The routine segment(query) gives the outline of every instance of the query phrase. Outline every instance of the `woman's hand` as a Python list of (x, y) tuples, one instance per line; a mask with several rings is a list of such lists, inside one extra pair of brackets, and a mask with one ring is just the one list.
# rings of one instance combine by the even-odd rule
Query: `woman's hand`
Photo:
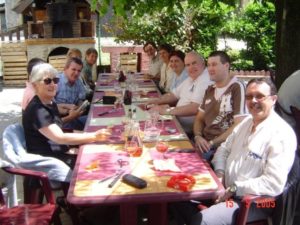
[(95, 141), (106, 141), (109, 137), (111, 134), (111, 130), (107, 129), (101, 129), (95, 132)]

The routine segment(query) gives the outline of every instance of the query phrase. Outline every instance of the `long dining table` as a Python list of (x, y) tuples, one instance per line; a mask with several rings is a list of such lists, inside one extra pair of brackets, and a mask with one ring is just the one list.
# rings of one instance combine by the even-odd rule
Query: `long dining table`
[[(104, 205), (118, 205), (120, 209), (120, 224), (125, 225), (137, 225), (137, 210), (140, 205), (148, 205), (148, 224), (167, 225), (167, 203), (196, 199), (200, 200), (207, 199), (215, 199), (220, 193), (224, 192), (224, 188), (209, 165), (197, 153), (175, 117), (169, 116), (160, 116), (159, 120), (162, 124), (160, 135), (160, 140), (168, 143), (168, 151), (164, 154), (157, 152), (155, 146), (156, 142), (144, 139), (142, 155), (138, 157), (131, 157), (124, 149), (124, 126), (128, 120), (129, 109), (136, 111), (136, 119), (139, 123), (142, 137), (145, 122), (149, 117), (149, 113), (145, 106), (146, 102), (152, 98), (159, 98), (160, 94), (153, 81), (144, 79), (143, 74), (133, 74), (131, 78), (137, 85), (135, 97), (131, 105), (122, 105), (116, 109), (114, 105), (103, 104), (103, 96), (116, 96), (120, 94), (116, 87), (118, 83), (116, 74), (100, 74), (98, 78), (97, 83), (84, 132), (94, 131), (104, 128), (110, 130), (111, 135), (101, 142), (80, 146), (79, 152), (68, 192), (67, 200), (72, 205), (80, 207), (88, 207)], [(167, 182), (173, 175), (184, 174), (192, 175), (196, 181), (190, 190), (184, 191), (168, 187)], [(132, 174), (146, 181), (146, 188), (139, 189), (122, 182), (123, 174)], [(172, 162), (171, 166), (176, 165), (176, 171), (171, 168), (161, 169), (157, 168), (157, 163)]]

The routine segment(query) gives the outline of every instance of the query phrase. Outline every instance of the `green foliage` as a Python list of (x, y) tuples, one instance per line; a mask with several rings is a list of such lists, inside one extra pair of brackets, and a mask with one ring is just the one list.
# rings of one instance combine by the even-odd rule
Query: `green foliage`
[[(232, 65), (244, 69), (255, 69), (259, 70), (263, 69), (274, 68), (275, 54), (274, 55), (275, 41), (275, 31), (276, 27), (275, 22), (275, 8), (274, 4), (269, 1), (260, 2), (256, 1), (255, 2), (248, 4), (245, 9), (240, 12), (236, 14), (232, 21), (228, 23), (225, 29), (227, 34), (239, 40), (245, 41), (247, 45), (247, 49), (241, 51), (239, 56), (242, 60), (236, 65)], [(249, 64), (249, 61), (253, 61), (253, 65)], [(244, 61), (246, 65), (241, 65)]]
[[(275, 54), (274, 55), (275, 35), (275, 13), (274, 0), (254, 0), (247, 5), (244, 9), (240, 9), (237, 4), (241, 1), (235, 0), (147, 0), (112, 0), (114, 12), (116, 16), (112, 18), (111, 22), (115, 26), (105, 26), (109, 31), (117, 37), (117, 41), (132, 41), (137, 44), (142, 44), (150, 40), (159, 43), (168, 43), (173, 45), (182, 50), (187, 51), (193, 49), (199, 51), (206, 57), (211, 51), (216, 49), (218, 37), (223, 36), (230, 37), (246, 42), (247, 48), (233, 54), (233, 68), (242, 69), (263, 69), (274, 68)], [(104, 15), (109, 6), (110, 0), (92, 0), (94, 9), (100, 9), (100, 14)], [(232, 50), (228, 53), (232, 54)]]
[[(187, 51), (192, 49), (200, 51), (205, 56), (206, 56), (217, 47), (217, 38), (220, 34), (227, 18), (233, 10), (233, 8), (220, 2), (216, 4), (209, 0), (199, 2), (199, 0), (197, 5), (189, 5), (187, 1), (183, 1), (174, 5), (174, 7), (164, 7), (158, 11), (144, 14), (142, 16), (139, 10), (131, 15), (128, 19), (123, 19), (113, 20), (116, 29), (113, 31), (116, 36), (118, 41), (132, 41), (136, 44), (142, 44), (150, 40), (159, 44), (164, 43), (168, 43), (182, 50)], [(139, 8), (145, 7), (143, 3), (142, 4)]]

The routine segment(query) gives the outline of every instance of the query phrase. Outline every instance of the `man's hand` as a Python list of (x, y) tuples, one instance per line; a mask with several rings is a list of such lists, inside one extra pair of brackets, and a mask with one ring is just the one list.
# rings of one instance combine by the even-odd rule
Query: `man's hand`
[(77, 106), (73, 104), (70, 104), (62, 103), (57, 105), (58, 107), (58, 108), (60, 115), (64, 115), (62, 116), (68, 115), (70, 110), (75, 109)]
[(169, 105), (156, 105), (152, 107), (151, 107), (149, 111), (151, 112), (152, 111), (158, 111), (160, 115), (169, 114), (165, 111), (169, 108)]
[(225, 201), (229, 199), (234, 195), (232, 194), (234, 193), (230, 192), (230, 187), (228, 187), (225, 191), (225, 193), (219, 196), (215, 202), (216, 203), (224, 202)]
[(80, 111), (76, 109), (73, 109), (69, 110), (68, 118), (71, 120), (72, 120), (79, 117), (83, 114), (84, 111)]
[(71, 110), (76, 108), (77, 106), (74, 104), (65, 104), (67, 103), (63, 104), (62, 105), (63, 108)]
[(146, 105), (147, 103), (147, 106), (156, 105), (160, 102), (159, 101), (158, 99), (154, 99), (147, 101)]
[(212, 146), (211, 145), (208, 141), (201, 136), (197, 135), (195, 137), (195, 142), (196, 146), (200, 151), (202, 153), (208, 152)]

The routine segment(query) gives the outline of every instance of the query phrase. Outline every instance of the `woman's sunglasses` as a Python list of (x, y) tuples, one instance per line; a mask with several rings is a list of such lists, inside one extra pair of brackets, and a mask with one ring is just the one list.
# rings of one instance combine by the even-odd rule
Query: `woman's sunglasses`
[(45, 85), (48, 85), (53, 81), (54, 84), (57, 84), (59, 82), (59, 78), (57, 77), (53, 77), (55, 78), (50, 79), (52, 78), (45, 78), (43, 81)]

